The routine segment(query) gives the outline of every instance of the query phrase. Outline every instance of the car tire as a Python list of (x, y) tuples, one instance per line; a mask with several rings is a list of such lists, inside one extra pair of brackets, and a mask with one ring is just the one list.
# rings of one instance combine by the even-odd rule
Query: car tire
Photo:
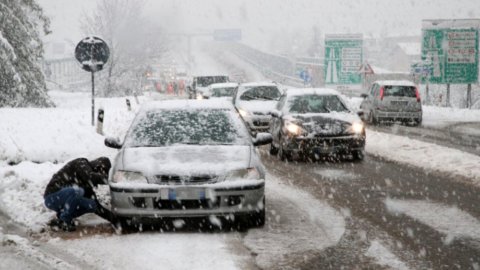
[(420, 118), (416, 119), (414, 121), (414, 126), (420, 126), (422, 123), (422, 119)]
[(289, 153), (284, 150), (282, 145), (280, 144), (279, 150), (278, 151), (278, 155), (281, 161), (290, 161), (291, 159)]
[(357, 161), (362, 161), (364, 159), (365, 155), (365, 154), (364, 150), (354, 150), (353, 152), (352, 150), (352, 155), (354, 160)]
[(378, 124), (378, 120), (375, 116), (373, 112), (374, 111), (370, 111), (368, 118), (368, 123), (373, 125), (377, 125)]
[(263, 227), (265, 224), (265, 207), (261, 210), (251, 215), (250, 223), (252, 227)]
[(271, 143), (270, 148), (270, 155), (277, 155), (279, 151), (280, 150), (276, 147), (275, 147), (273, 143)]

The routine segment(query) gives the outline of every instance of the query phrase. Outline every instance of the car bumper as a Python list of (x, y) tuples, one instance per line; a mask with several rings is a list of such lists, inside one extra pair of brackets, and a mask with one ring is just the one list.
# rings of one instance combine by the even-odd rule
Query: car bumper
[(380, 120), (409, 120), (416, 119), (421, 120), (422, 118), (422, 113), (421, 111), (417, 112), (404, 112), (406, 111), (401, 112), (397, 112), (377, 111), (377, 113), (376, 117)]
[(244, 119), (245, 122), (250, 131), (255, 132), (269, 132), (270, 128), (271, 117), (268, 117), (265, 116), (261, 117), (249, 117)]
[(114, 186), (110, 185), (112, 210), (117, 216), (125, 218), (151, 218), (156, 219), (164, 218), (197, 217), (203, 217), (212, 215), (219, 216), (225, 216), (233, 214), (246, 214), (258, 211), (264, 209), (264, 180), (257, 183), (247, 185), (228, 187), (230, 186), (199, 186), (195, 185), (181, 186), (164, 186), (152, 188), (130, 188)]
[(350, 136), (328, 137), (315, 137), (313, 138), (305, 137), (287, 138), (284, 143), (284, 149), (291, 152), (298, 152), (316, 154), (320, 155), (324, 154), (325, 155), (339, 153), (347, 153), (352, 151), (363, 150), (365, 146), (365, 136), (361, 135), (356, 136)]

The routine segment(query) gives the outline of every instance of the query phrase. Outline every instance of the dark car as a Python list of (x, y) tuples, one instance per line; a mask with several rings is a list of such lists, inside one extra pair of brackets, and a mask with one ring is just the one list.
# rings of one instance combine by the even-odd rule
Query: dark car
[(204, 75), (200, 76), (194, 76), (192, 81), (192, 85), (188, 87), (188, 94), (190, 99), (203, 99), (203, 97), (207, 92), (208, 94), (208, 87), (213, 84), (220, 83), (226, 83), (230, 81), (228, 76), (226, 75)]
[(365, 137), (365, 130), (362, 122), (358, 115), (349, 110), (345, 102), (337, 91), (330, 89), (289, 89), (281, 97), (277, 105), (277, 110), (272, 112), (272, 124), (270, 129), (273, 139), (270, 151), (272, 155), (278, 155), (282, 160), (296, 158), (317, 159), (323, 156), (337, 156), (341, 154), (352, 155), (354, 159), (360, 160), (364, 158)]

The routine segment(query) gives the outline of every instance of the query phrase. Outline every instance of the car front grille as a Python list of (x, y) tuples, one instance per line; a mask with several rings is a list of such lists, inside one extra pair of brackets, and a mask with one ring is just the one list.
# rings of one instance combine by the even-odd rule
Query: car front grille
[(154, 199), (153, 204), (155, 209), (166, 210), (178, 210), (201, 209), (213, 209), (219, 207), (220, 197), (215, 200), (206, 199), (192, 200), (163, 200), (159, 198)]
[(150, 182), (157, 184), (197, 184), (214, 182), (217, 178), (217, 176), (213, 175), (193, 175), (189, 176), (171, 175), (157, 175), (153, 177)]
[(254, 120), (253, 123), (254, 126), (269, 126), (270, 122), (267, 120)]

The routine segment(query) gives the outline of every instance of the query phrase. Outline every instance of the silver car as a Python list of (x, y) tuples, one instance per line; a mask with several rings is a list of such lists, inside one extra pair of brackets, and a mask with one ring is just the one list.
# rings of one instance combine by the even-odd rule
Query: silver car
[(120, 149), (115, 159), (109, 181), (112, 210), (125, 225), (148, 223), (159, 221), (165, 218), (203, 217), (216, 221), (218, 216), (231, 220), (246, 220), (250, 226), (263, 226), (265, 219), (265, 172), (254, 146), (271, 143), (271, 134), (258, 134), (256, 138), (252, 138), (231, 103), (221, 100), (175, 100), (169, 101), (154, 102), (141, 109), (132, 123), (122, 145), (118, 139), (108, 138), (104, 141), (107, 146)]
[(422, 108), (420, 95), (418, 90), (414, 83), (407, 81), (375, 81), (372, 85), (368, 93), (361, 95), (364, 99), (360, 106), (360, 110), (363, 111), (363, 119), (368, 122), (374, 124), (387, 121), (399, 121), (407, 123), (412, 123), (416, 125), (420, 125), (422, 121)]
[(233, 102), (252, 134), (259, 132), (268, 132), (270, 128), (271, 115), (270, 114), (272, 110), (274, 110), (281, 93), (278, 87), (275, 83), (267, 82), (254, 82), (252, 83), (244, 83), (239, 85), (233, 97)]

